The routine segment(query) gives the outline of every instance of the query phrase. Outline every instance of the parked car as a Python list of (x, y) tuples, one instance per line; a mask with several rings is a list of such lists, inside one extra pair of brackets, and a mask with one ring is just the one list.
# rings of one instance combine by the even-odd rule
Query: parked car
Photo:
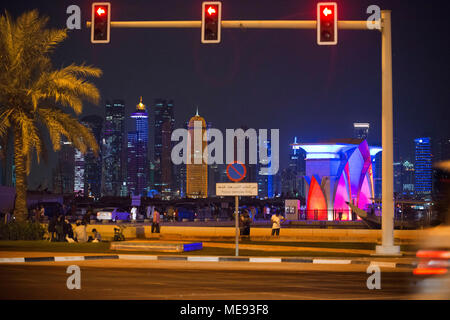
[(110, 207), (112, 208), (106, 208), (100, 209), (97, 213), (97, 220), (108, 220), (113, 221), (124, 220), (129, 221), (130, 219), (130, 213), (125, 210), (121, 208), (116, 208)]
[(177, 207), (178, 211), (178, 221), (182, 221), (184, 219), (188, 219), (186, 220), (193, 221), (196, 217), (197, 215), (196, 210), (196, 206), (191, 204), (183, 204)]

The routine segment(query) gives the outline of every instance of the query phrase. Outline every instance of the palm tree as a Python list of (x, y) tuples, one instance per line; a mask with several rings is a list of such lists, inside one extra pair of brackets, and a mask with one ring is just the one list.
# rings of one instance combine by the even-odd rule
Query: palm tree
[(22, 221), (26, 220), (27, 214), (26, 198), (27, 180), (33, 156), (40, 162), (41, 158), (46, 159), (46, 148), (43, 137), (47, 130), (54, 151), (58, 151), (60, 147), (61, 137), (65, 136), (77, 149), (84, 153), (90, 149), (97, 155), (99, 146), (90, 130), (78, 122), (76, 116), (82, 112), (83, 100), (98, 104), (101, 95), (95, 85), (85, 80), (89, 77), (100, 77), (102, 73), (100, 69), (90, 66), (73, 64), (60, 69), (54, 69), (51, 64), (50, 55), (58, 44), (67, 37), (67, 29), (46, 29), (48, 18), (41, 16), (34, 10), (23, 14), (14, 21), (7, 12), (0, 18), (0, 137), (1, 149), (5, 151), (8, 139), (13, 139), (16, 182), (16, 191), (15, 212), (16, 220)]

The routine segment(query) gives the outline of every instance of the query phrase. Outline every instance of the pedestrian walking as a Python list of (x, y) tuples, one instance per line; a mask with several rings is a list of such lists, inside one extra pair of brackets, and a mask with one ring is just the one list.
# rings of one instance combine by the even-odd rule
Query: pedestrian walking
[(54, 241), (56, 239), (55, 235), (56, 231), (57, 217), (55, 214), (50, 220), (48, 225), (49, 241)]
[(136, 222), (137, 214), (137, 209), (134, 205), (133, 208), (131, 210), (131, 218), (133, 222)]
[(244, 213), (241, 216), (241, 220), (240, 218), (241, 224), (241, 235), (244, 236), (248, 237), (250, 236), (250, 232), (251, 218), (247, 209), (244, 209)]
[(281, 224), (285, 219), (284, 217), (279, 214), (279, 212), (277, 212), (271, 217), (272, 227), (272, 234), (270, 235), (275, 236), (273, 235), (279, 236), (280, 232)]
[(65, 240), (64, 229), (64, 217), (61, 215), (60, 214), (57, 218), (55, 227), (56, 235), (56, 241), (61, 242), (62, 242)]
[(160, 233), (160, 225), (159, 227), (160, 221), (160, 214), (156, 208), (155, 209), (153, 213), (152, 226), (151, 232), (154, 233)]

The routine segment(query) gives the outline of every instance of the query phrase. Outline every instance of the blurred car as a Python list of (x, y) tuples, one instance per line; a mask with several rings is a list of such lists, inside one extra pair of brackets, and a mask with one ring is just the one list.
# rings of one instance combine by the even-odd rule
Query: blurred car
[(123, 220), (129, 221), (130, 219), (130, 213), (123, 209), (115, 208), (103, 208), (98, 211), (96, 217), (97, 215), (97, 220), (101, 221), (106, 220), (114, 221)]
[(450, 299), (450, 161), (447, 161), (447, 165), (437, 171), (436, 178), (436, 202), (435, 209), (439, 216), (442, 223), (440, 226), (428, 229), (419, 250), (415, 256), (419, 259), (418, 264), (413, 273), (419, 282), (417, 294), (419, 299)]

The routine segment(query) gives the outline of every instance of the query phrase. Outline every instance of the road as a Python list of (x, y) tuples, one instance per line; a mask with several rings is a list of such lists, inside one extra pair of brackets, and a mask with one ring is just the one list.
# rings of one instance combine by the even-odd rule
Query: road
[[(156, 300), (160, 299), (193, 300), (272, 300), (341, 299), (407, 299), (411, 297), (412, 282), (411, 271), (386, 268), (381, 271), (381, 290), (367, 290), (366, 282), (368, 277), (364, 266), (354, 265), (322, 265), (287, 263), (281, 264), (266, 263), (255, 264), (236, 262), (200, 262), (156, 261), (136, 262), (135, 261), (114, 261), (51, 262), (45, 263), (9, 264), (0, 265), (0, 299), (147, 299)], [(67, 277), (71, 276), (65, 272), (70, 264), (77, 264), (81, 270), (81, 290), (69, 290), (66, 286)]]

